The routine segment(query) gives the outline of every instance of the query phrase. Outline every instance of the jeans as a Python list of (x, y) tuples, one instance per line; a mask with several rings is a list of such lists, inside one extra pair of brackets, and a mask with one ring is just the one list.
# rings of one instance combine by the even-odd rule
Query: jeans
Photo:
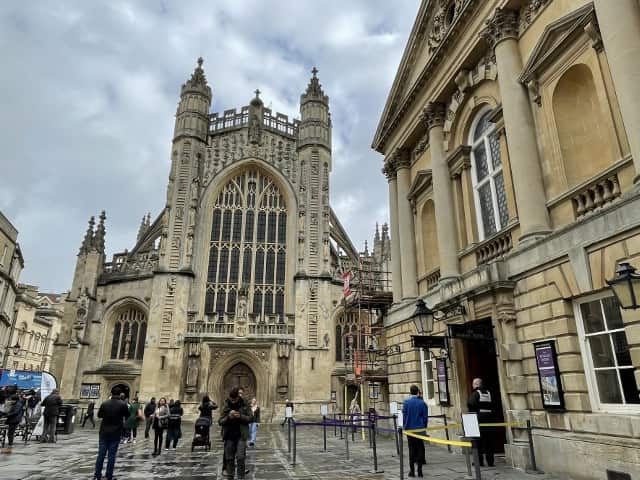
[(84, 418), (82, 424), (83, 429), (85, 425), (88, 420), (91, 422), (92, 426), (92, 428), (95, 428), (95, 424), (94, 415), (92, 412), (91, 414), (87, 414)]
[(137, 427), (134, 427), (129, 430), (129, 435), (128, 439), (131, 441), (132, 439), (135, 440), (137, 436)]
[(151, 428), (153, 421), (153, 417), (146, 417), (145, 420), (146, 423), (145, 428), (145, 438), (149, 438), (149, 432)]
[(250, 437), (249, 442), (250, 444), (254, 444), (256, 443), (256, 439), (258, 427), (258, 423), (249, 423)]
[(13, 442), (16, 430), (18, 426), (18, 424), (9, 424), (8, 427), (7, 432), (8, 442), (8, 446), (9, 448), (13, 446)]
[(172, 441), (174, 450), (177, 446), (178, 441), (181, 436), (181, 432), (180, 428), (170, 428), (167, 430), (167, 434), (165, 446), (168, 450), (169, 449)]
[(97, 480), (102, 478), (102, 469), (105, 457), (108, 453), (108, 458), (106, 472), (106, 479), (111, 480), (113, 477), (116, 455), (118, 449), (120, 438), (112, 439), (105, 439), (101, 437), (99, 440), (99, 447), (94, 476)]
[(52, 417), (48, 416), (45, 416), (43, 435), (42, 441), (45, 441), (51, 443), (55, 443), (56, 439), (57, 416)]
[(417, 438), (411, 437), (407, 437), (409, 453), (409, 464), (410, 472), (414, 472), (414, 464), (417, 464), (417, 468), (420, 473), (422, 470), (422, 465), (426, 463), (425, 458), (425, 449), (423, 440)]
[(162, 449), (164, 429), (159, 427), (155, 429), (154, 446), (154, 452), (156, 452), (161, 453)]
[(225, 440), (224, 447), (224, 457), (227, 477), (233, 478), (234, 466), (234, 459), (236, 466), (236, 479), (245, 479), (246, 440)]

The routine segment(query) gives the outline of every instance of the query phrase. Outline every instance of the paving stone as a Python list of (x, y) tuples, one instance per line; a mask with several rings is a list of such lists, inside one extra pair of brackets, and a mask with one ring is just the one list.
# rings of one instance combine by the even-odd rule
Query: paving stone
[[(247, 465), (250, 471), (246, 478), (252, 480), (399, 480), (399, 462), (393, 437), (378, 437), (378, 473), (373, 471), (373, 457), (368, 440), (363, 441), (359, 431), (354, 442), (349, 438), (349, 459), (346, 458), (345, 441), (331, 429), (327, 429), (327, 452), (323, 451), (322, 429), (314, 427), (298, 427), (296, 438), (296, 465), (292, 465), (292, 455), (287, 452), (287, 431), (276, 425), (261, 425), (257, 447), (248, 449)], [(191, 453), (192, 424), (184, 424), (183, 435), (177, 450), (165, 451), (158, 457), (152, 457), (153, 440), (139, 439), (136, 444), (121, 445), (118, 451), (115, 474), (119, 480), (157, 479), (186, 480), (222, 480), (222, 445), (217, 427), (211, 431), (212, 451), (197, 450)], [(73, 435), (59, 437), (58, 444), (17, 443), (12, 454), (0, 454), (0, 480), (83, 480), (92, 478), (97, 449), (97, 430), (78, 429)], [(428, 445), (427, 450), (427, 464), (424, 469), (426, 478), (456, 480), (465, 478), (466, 466), (463, 455), (448, 453), (445, 448)], [(496, 468), (483, 469), (483, 480), (507, 479), (512, 480), (555, 480), (551, 475), (530, 475), (506, 466), (503, 458), (498, 457)], [(408, 453), (405, 447), (406, 462), (408, 463)]]

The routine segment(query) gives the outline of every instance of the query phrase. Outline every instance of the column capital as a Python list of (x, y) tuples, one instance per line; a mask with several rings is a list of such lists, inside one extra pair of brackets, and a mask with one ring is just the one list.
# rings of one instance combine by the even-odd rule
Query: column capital
[(438, 102), (429, 102), (423, 110), (422, 114), (422, 118), (426, 125), (429, 130), (436, 127), (440, 127), (444, 126), (446, 115), (446, 107), (444, 103)]
[(392, 156), (392, 160), (395, 166), (396, 170), (404, 168), (410, 168), (411, 164), (411, 156), (409, 148), (399, 147), (393, 152)]
[(396, 180), (397, 176), (397, 170), (396, 166), (393, 161), (393, 157), (391, 156), (385, 159), (383, 167), (381, 171), (386, 176), (388, 181)]
[(486, 21), (487, 28), (481, 33), (482, 37), (486, 39), (490, 43), (492, 48), (505, 39), (513, 38), (517, 39), (519, 31), (519, 15), (518, 11), (504, 8), (497, 8), (492, 18)]

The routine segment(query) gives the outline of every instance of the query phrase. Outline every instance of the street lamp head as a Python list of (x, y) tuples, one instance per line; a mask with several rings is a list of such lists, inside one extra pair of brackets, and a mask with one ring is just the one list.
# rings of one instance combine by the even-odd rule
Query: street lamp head
[(410, 317), (414, 324), (417, 332), (420, 335), (425, 335), (433, 330), (434, 313), (425, 303), (422, 299), (418, 299), (415, 304), (416, 308), (414, 312), (411, 317)]
[(635, 309), (639, 308), (640, 294), (640, 275), (636, 273), (636, 269), (631, 264), (626, 262), (621, 262), (618, 267), (615, 279), (605, 281), (612, 290), (620, 305), (624, 309)]
[(375, 348), (373, 344), (369, 344), (367, 351), (367, 356), (368, 360), (371, 365), (375, 364), (377, 360), (378, 352), (376, 348)]

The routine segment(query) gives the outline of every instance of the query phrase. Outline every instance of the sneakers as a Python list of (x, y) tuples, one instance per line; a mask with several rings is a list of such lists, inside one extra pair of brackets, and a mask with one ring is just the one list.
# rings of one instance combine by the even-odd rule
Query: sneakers
[(12, 452), (12, 447), (5, 447), (7, 448), (3, 448), (1, 452), (7, 454), (11, 454)]
[(133, 439), (132, 442), (134, 444), (136, 444), (136, 439)]

